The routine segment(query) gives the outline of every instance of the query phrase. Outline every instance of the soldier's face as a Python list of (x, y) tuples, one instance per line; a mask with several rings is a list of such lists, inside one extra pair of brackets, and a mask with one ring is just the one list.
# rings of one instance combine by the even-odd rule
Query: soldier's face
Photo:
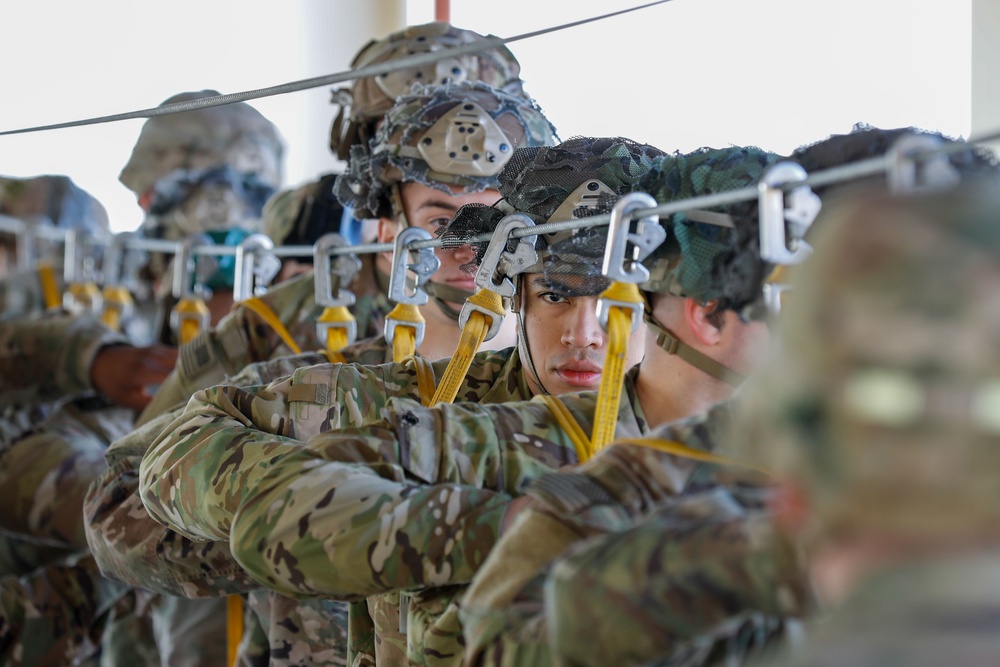
[[(500, 199), (499, 191), (493, 190), (465, 194), (454, 188), (451, 194), (414, 182), (403, 183), (400, 191), (405, 214), (410, 225), (424, 229), (435, 236), (440, 228), (449, 223), (459, 208), (465, 204), (476, 203), (492, 205)], [(476, 289), (472, 275), (462, 270), (461, 266), (470, 262), (474, 256), (468, 245), (454, 250), (435, 249), (435, 253), (441, 262), (441, 266), (430, 279), (435, 282), (472, 292)], [(380, 235), (381, 242), (388, 242), (396, 236), (394, 232), (389, 239), (388, 235)], [(461, 309), (462, 303), (451, 304)]]
[[(539, 380), (548, 392), (555, 395), (586, 390), (595, 390), (599, 387), (606, 354), (607, 337), (596, 317), (598, 294), (579, 296), (579, 290), (567, 285), (562, 285), (543, 274), (527, 274), (522, 281), (521, 305), (523, 312), (526, 343)], [(645, 325), (640, 325), (637, 331), (631, 334), (628, 349), (627, 367), (632, 367), (642, 359)]]

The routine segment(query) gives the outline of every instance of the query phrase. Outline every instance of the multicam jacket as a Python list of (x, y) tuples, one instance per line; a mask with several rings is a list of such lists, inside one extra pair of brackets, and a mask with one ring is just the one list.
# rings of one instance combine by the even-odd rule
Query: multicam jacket
[[(282, 593), (352, 599), (366, 595), (376, 629), (379, 664), (461, 664), (464, 648), (455, 601), (485, 561), (497, 540), (510, 499), (540, 475), (577, 462), (576, 450), (543, 401), (495, 405), (462, 403), (425, 408), (410, 400), (392, 400), (384, 411), (384, 420), (369, 427), (324, 433), (311, 439), (307, 446), (279, 458), (245, 497), (235, 515), (230, 538), (233, 553), (250, 574), (269, 587)], [(635, 395), (634, 372), (628, 375), (618, 417), (618, 435), (639, 438), (649, 430)], [(562, 397), (564, 403), (585, 431), (590, 430), (597, 395), (592, 392)], [(686, 470), (680, 465), (674, 475), (683, 480)], [(406, 613), (399, 618), (400, 594)]]
[[(138, 495), (138, 469), (140, 460), (157, 434), (183, 411), (180, 407), (152, 420), (110, 446), (106, 454), (107, 466), (102, 475), (91, 485), (84, 503), (85, 526), (93, 555), (106, 576), (167, 595), (190, 598), (216, 613), (215, 622), (224, 621), (225, 605), (215, 598), (232, 594), (244, 594), (253, 615), (249, 639), (262, 632), (263, 638), (244, 646), (243, 659), (255, 665), (255, 657), (262, 649), (264, 665), (346, 665), (347, 608), (344, 604), (326, 600), (292, 600), (261, 589), (232, 558), (227, 542), (194, 542), (166, 528), (149, 517)], [(307, 353), (250, 365), (234, 378), (235, 382), (258, 384), (282, 377), (303, 366), (309, 366), (325, 360), (323, 353)], [(357, 343), (342, 351), (347, 360), (370, 363), (383, 361), (392, 353), (381, 337)]]
[[(724, 657), (736, 663), (782, 634), (790, 617), (801, 617), (811, 607), (807, 579), (792, 547), (775, 536), (765, 502), (769, 492), (766, 475), (737, 465), (699, 463), (646, 447), (617, 443), (576, 469), (541, 476), (526, 491), (534, 501), (499, 544), (453, 612), (458, 612), (466, 642), (468, 661), (486, 665), (574, 665), (645, 664), (704, 665)], [(655, 429), (650, 437), (679, 442), (700, 451), (716, 450), (719, 430), (726, 427), (728, 408), (720, 407), (706, 415)]]
[[(144, 458), (141, 471), (143, 497), (151, 514), (174, 530), (178, 539), (194, 538), (196, 550), (208, 541), (211, 554), (228, 549), (228, 533), (233, 513), (243, 495), (249, 494), (273, 460), (303, 446), (300, 440), (326, 429), (358, 425), (377, 420), (388, 396), (420, 397), (415, 359), (404, 364), (386, 364), (368, 367), (326, 364), (300, 369), (289, 377), (261, 387), (216, 387), (196, 395), (186, 410), (150, 449)], [(527, 399), (530, 394), (516, 349), (478, 353), (458, 394), (461, 400), (492, 402)], [(358, 646), (352, 653), (374, 656), (372, 622), (363, 604), (352, 606), (351, 641)], [(248, 587), (238, 576), (219, 570), (217, 578), (200, 577), (208, 587)], [(184, 494), (159, 495), (174, 484), (177, 474), (184, 480)], [(428, 365), (435, 382), (439, 380), (448, 362), (443, 360)], [(200, 578), (193, 566), (187, 569), (190, 584)], [(218, 505), (210, 514), (202, 516), (205, 505)], [(219, 469), (228, 470), (226, 477), (219, 479)], [(253, 431), (248, 426), (266, 429)]]
[[(231, 312), (214, 328), (203, 333), (182, 349), (177, 368), (160, 387), (153, 401), (140, 416), (139, 424), (182, 404), (196, 391), (225, 381), (250, 364), (292, 354), (277, 332), (258, 314), (242, 304), (236, 304)], [(316, 304), (314, 272), (309, 272), (280, 284), (259, 298), (272, 309), (303, 351), (319, 350), (322, 346), (317, 337), (315, 324), (325, 307)], [(362, 255), (362, 268), (352, 282), (350, 289), (357, 299), (351, 310), (358, 322), (358, 338), (363, 340), (381, 335), (385, 316), (393, 307), (377, 283), (375, 266), (375, 255)]]

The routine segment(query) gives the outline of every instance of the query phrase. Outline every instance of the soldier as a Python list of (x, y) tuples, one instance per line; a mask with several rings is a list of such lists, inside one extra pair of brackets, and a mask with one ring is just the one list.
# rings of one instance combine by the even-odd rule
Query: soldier
[[(418, 153), (399, 160), (395, 156), (400, 139), (417, 144), (428, 134), (439, 139), (438, 131), (447, 134), (447, 118), (438, 123), (448, 112), (469, 106), (482, 126), (497, 132), (489, 137), (513, 150), (514, 145), (540, 146), (554, 141), (554, 131), (534, 104), (476, 83), (429, 90), (406, 98), (391, 111), (373, 146), (372, 156), (357, 151), (351, 163), (348, 177), (367, 197), (365, 206), (374, 206), (387, 215), (384, 227), (393, 235), (404, 213), (392, 213), (392, 193), (403, 191), (398, 200), (408, 213), (408, 222), (435, 229), (443, 215), (449, 217), (461, 201), (496, 201), (499, 192), (483, 193), (498, 179), (475, 160), (460, 161), (434, 172)], [(164, 567), (159, 554), (144, 562), (159, 545), (175, 538), (163, 530), (149, 529), (138, 497), (122, 493), (123, 486), (134, 490), (139, 456), (134, 456), (136, 444), (144, 451), (152, 439), (137, 440), (133, 437), (120, 444), (132, 456), (117, 458), (114, 446), (107, 456), (112, 468), (91, 489), (88, 517), (91, 540), (105, 570), (137, 585), (164, 582), (160, 591), (203, 596), (218, 595), (238, 567), (232, 564), (228, 578), (195, 570), (196, 581), (178, 589), (175, 571), (156, 574), (148, 570)], [(258, 592), (251, 595), (250, 604), (260, 615), (272, 642), (272, 659), (293, 660), (295, 656), (322, 651), (338, 660), (335, 631), (343, 628), (327, 603), (303, 603)], [(340, 352), (348, 361), (375, 363), (389, 362), (391, 351), (381, 337), (352, 345)], [(498, 370), (519, 362), (507, 352), (482, 355), (474, 391), (486, 392), (494, 383)], [(312, 638), (296, 634), (281, 617), (291, 613), (328, 614), (326, 622), (307, 621), (299, 627), (322, 628), (328, 635)], [(407, 392), (417, 390), (413, 369), (421, 363), (415, 360), (404, 366), (395, 366), (388, 375)], [(289, 363), (310, 367), (321, 359), (311, 353), (290, 359)], [(468, 277), (459, 267), (469, 255), (454, 254), (450, 275)], [(431, 367), (433, 381), (439, 378), (448, 363), (443, 362)], [(305, 313), (299, 303), (283, 304), (297, 317)], [(327, 365), (324, 372), (329, 375), (354, 372)], [(429, 326), (428, 339), (438, 333), (435, 345), (442, 346), (440, 331)], [(456, 323), (448, 319), (441, 325), (459, 334)], [(427, 160), (436, 160), (445, 157), (443, 153), (428, 151)], [(261, 353), (280, 355), (279, 348), (262, 349)], [(169, 422), (158, 418), (155, 422), (160, 429)], [(499, 156), (495, 172), (507, 161)], [(272, 338), (257, 336), (262, 345)], [(312, 274), (297, 280), (309, 280), (311, 290)], [(418, 191), (422, 199), (411, 198)], [(307, 324), (314, 330), (315, 320)], [(505, 387), (497, 391), (516, 391)], [(224, 592), (244, 593), (239, 589)]]
[[(544, 401), (512, 405), (438, 405), (428, 414), (414, 403), (391, 398), (380, 422), (371, 428), (330, 431), (313, 438), (306, 450), (271, 436), (255, 437), (239, 426), (224, 434), (222, 414), (246, 400), (231, 394), (223, 401), (221, 396), (171, 427), (177, 435), (154, 445), (143, 461), (144, 499), (152, 515), (194, 538), (229, 539), (237, 558), (265, 586), (292, 594), (343, 597), (368, 596), (378, 628), (380, 659), (423, 661), (436, 654), (443, 660), (461, 660), (461, 630), (450, 604), (482, 563), (511, 508), (510, 498), (530, 476), (577, 460), (576, 452)], [(680, 214), (668, 227), (674, 236), (657, 260), (665, 264), (651, 288), (655, 295), (652, 315), (684, 339), (684, 356), (709, 369), (689, 382), (696, 400), (717, 402), (731, 392), (730, 376), (708, 360), (714, 356), (747, 371), (755, 339), (767, 335), (763, 324), (743, 322), (737, 314), (758, 298), (766, 267), (757, 254), (756, 204), (733, 208), (732, 218), (698, 214), (699, 224)], [(566, 149), (538, 149), (516, 157), (501, 179), (506, 211), (523, 206), (543, 219), (561, 209), (567, 194), (600, 180), (633, 190), (643, 185), (664, 201), (751, 184), (778, 157), (755, 149), (707, 150), (689, 156), (661, 157), (641, 169), (622, 159), (621, 141), (581, 139), (568, 142)], [(642, 435), (686, 406), (662, 406), (657, 398), (684, 361), (656, 345), (662, 334), (646, 339), (644, 363), (628, 375), (618, 421), (619, 435)], [(521, 280), (538, 291), (521, 294), (528, 349), (534, 347), (531, 310), (538, 302), (556, 306), (568, 300), (555, 285), (592, 284), (600, 272), (594, 260), (575, 264), (585, 275), (567, 275), (562, 261), (547, 262), (542, 275)], [(229, 481), (197, 490), (197, 496), (219, 498), (206, 514), (175, 491), (177, 479), (218, 478), (219, 465), (198, 466), (198, 442), (212, 442), (212, 450), (239, 448), (242, 462), (265, 455), (267, 464), (246, 467)], [(605, 246), (601, 232), (576, 235), (552, 248), (552, 257)], [(593, 393), (563, 397), (569, 415), (585, 428), (593, 421)], [(409, 627), (407, 657), (400, 655), (406, 645), (392, 621), (399, 592), (428, 589), (403, 600), (408, 610), (399, 621)], [(297, 392), (295, 385), (331, 382), (305, 371), (292, 376), (290, 389), (273, 383), (260, 396)], [(292, 419), (277, 421), (258, 404), (254, 424), (291, 423), (313, 413), (308, 405), (290, 405)], [(561, 369), (535, 363), (536, 387), (546, 389)], [(328, 473), (323, 488), (338, 490), (321, 501), (309, 491), (316, 470)], [(293, 514), (302, 521), (303, 539), (285, 539), (283, 527)], [(322, 427), (344, 427), (359, 420), (329, 420), (330, 410), (319, 410)], [(288, 434), (301, 439), (313, 434), (316, 428), (296, 428)], [(266, 511), (268, 497), (286, 503), (279, 511)], [(709, 268), (718, 262), (722, 278), (711, 279)], [(670, 290), (692, 293), (687, 297), (667, 295)], [(700, 251), (678, 254), (678, 245)], [(681, 488), (688, 472), (676, 473)], [(738, 251), (734, 249), (734, 235), (742, 240)], [(342, 462), (369, 462), (374, 468)]]
[(995, 608), (995, 591), (989, 583), (996, 572), (997, 408), (997, 328), (995, 318), (1000, 259), (996, 221), (1000, 203), (993, 183), (983, 188), (970, 185), (945, 193), (894, 198), (878, 192), (857, 195), (826, 220), (817, 253), (792, 279), (798, 291), (786, 311), (774, 367), (782, 372), (763, 374), (743, 422), (761, 458), (796, 491), (799, 513), (783, 513), (783, 523), (801, 542), (809, 555), (815, 584), (829, 609), (807, 629), (802, 647), (783, 656), (769, 655), (766, 664), (827, 665), (849, 661), (858, 665), (989, 664), (998, 650), (990, 610)]
[[(701, 494), (659, 508), (644, 516), (620, 510), (620, 499), (590, 500), (539, 490), (548, 483), (540, 479), (527, 491), (534, 499), (532, 510), (558, 526), (574, 528), (578, 539), (591, 536), (542, 570), (514, 595), (490, 580), (487, 566), (472, 586), (461, 610), (469, 659), (489, 664), (548, 664), (553, 661), (584, 665), (601, 665), (615, 662), (642, 664), (656, 659), (689, 665), (721, 656), (737, 665), (815, 609), (803, 571), (786, 541), (773, 533), (772, 500), (740, 487), (713, 491), (714, 499)], [(884, 154), (901, 140), (945, 138), (909, 128), (892, 131), (860, 126), (852, 134), (835, 136), (795, 151), (794, 157), (816, 171)], [(706, 441), (701, 448), (714, 450), (747, 442), (744, 431), (720, 429), (714, 410), (699, 430), (696, 423), (672, 427), (669, 438), (687, 444)], [(993, 160), (979, 149), (969, 146), (948, 152), (946, 162), (961, 177), (997, 178)], [(822, 187), (824, 201), (850, 197), (856, 189), (882, 185), (880, 177)], [(603, 490), (614, 487), (598, 457), (575, 472), (598, 478)], [(511, 561), (529, 540), (513, 543), (515, 535), (493, 553), (498, 565), (506, 556), (508, 579)], [(919, 166), (940, 170), (943, 153)], [(567, 480), (561, 479), (551, 489), (567, 488)], [(768, 395), (749, 391), (751, 397)]]
[[(357, 79), (350, 90), (333, 91), (340, 108), (331, 133), (330, 147), (340, 158), (353, 163), (361, 176), (362, 161), (386, 112), (416, 84), (469, 83), (479, 81), (531, 103), (519, 80), (520, 65), (510, 51), (501, 46), (386, 75)], [(139, 424), (187, 400), (196, 390), (218, 384), (250, 363), (293, 352), (259, 313), (238, 305), (229, 319), (194, 343), (203, 352), (185, 359), (173, 377), (163, 384), (153, 405), (140, 417)], [(325, 233), (340, 230), (341, 221), (350, 219), (352, 194), (346, 208), (333, 194), (338, 174), (326, 174), (317, 181), (277, 195), (273, 203), (274, 228), (293, 231), (279, 233), (287, 243), (312, 243)], [(441, 22), (410, 27), (364, 45), (351, 64), (357, 67), (391, 61), (417, 53), (470, 43), (483, 36)], [(315, 302), (313, 275), (306, 275), (270, 291), (260, 299), (272, 310), (302, 350), (322, 347), (315, 334), (315, 322), (324, 309)], [(359, 324), (358, 336), (361, 340), (382, 335), (385, 315), (392, 307), (385, 294), (390, 268), (388, 256), (363, 255), (363, 266), (348, 288), (357, 298), (351, 310)], [(457, 308), (470, 294), (467, 289), (433, 281), (426, 289), (436, 301), (424, 311), (439, 312), (452, 320), (452, 327), (441, 321), (440, 336), (425, 336), (425, 340), (438, 339), (443, 343), (431, 358), (450, 355), (457, 340)], [(392, 240), (399, 225), (390, 221), (381, 224), (380, 241)], [(553, 143), (556, 135), (550, 125), (551, 139), (542, 143)], [(356, 236), (343, 229), (344, 237)]]

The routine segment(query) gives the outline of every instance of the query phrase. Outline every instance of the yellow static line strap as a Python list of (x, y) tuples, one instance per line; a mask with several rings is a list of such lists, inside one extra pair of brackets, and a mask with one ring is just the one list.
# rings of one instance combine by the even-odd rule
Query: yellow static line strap
[(338, 351), (325, 350), (324, 353), (329, 363), (347, 363), (347, 361), (343, 354)]
[(62, 303), (55, 276), (55, 270), (51, 263), (47, 262), (39, 263), (37, 270), (46, 309), (59, 307)]
[(418, 391), (422, 405), (427, 407), (431, 405), (435, 392), (435, 377), (431, 363), (423, 357), (418, 354), (414, 354), (409, 358), (413, 361), (417, 376)]
[(301, 354), (302, 350), (293, 338), (288, 330), (270, 307), (263, 301), (257, 297), (252, 297), (241, 302), (247, 308), (258, 315), (274, 330), (289, 349), (295, 354)]
[(589, 438), (563, 403), (557, 396), (545, 395), (540, 396), (554, 416), (557, 423), (568, 436), (576, 451), (579, 464), (587, 461), (593, 456), (593, 450)]
[(92, 311), (100, 304), (101, 292), (99, 288), (95, 283), (88, 282), (86, 283), (72, 283), (67, 287), (66, 292), (74, 303), (83, 308)]
[(121, 331), (122, 320), (124, 313), (131, 308), (134, 302), (130, 293), (125, 287), (108, 285), (104, 288), (102, 293), (103, 301), (103, 308), (101, 317), (101, 321), (110, 328), (116, 331)]
[[(627, 362), (628, 345), (634, 310), (613, 304), (608, 308), (607, 321), (608, 346), (599, 389), (591, 438), (593, 452), (598, 451), (609, 444), (614, 437)], [(635, 304), (640, 310), (644, 302), (636, 284), (615, 281), (602, 293), (600, 298), (622, 303)]]
[(695, 449), (676, 441), (665, 440), (652, 438), (616, 439), (615, 444), (627, 444), (656, 449), (675, 456), (721, 465), (741, 467), (752, 470), (770, 476), (770, 472), (765, 469), (758, 467), (733, 459), (701, 450)]
[(227, 642), (227, 665), (233, 667), (237, 667), (238, 663), (238, 652), (240, 643), (244, 633), (244, 618), (243, 599), (238, 595), (229, 595), (227, 598), (227, 624), (226, 628)]
[(335, 326), (349, 324), (355, 322), (355, 318), (346, 306), (327, 306), (316, 322), (334, 325), (328, 327), (325, 344), (327, 352), (336, 352), (346, 347), (349, 343), (348, 329), (344, 326)]
[(201, 329), (202, 322), (209, 312), (204, 300), (186, 297), (180, 300), (173, 309), (179, 319), (178, 332), (178, 339), (180, 344), (185, 344), (196, 338)]
[(416, 326), (405, 326), (411, 322), (415, 325), (423, 324), (425, 321), (417, 306), (410, 304), (397, 303), (392, 310), (387, 314), (386, 319), (402, 323), (396, 325), (393, 334), (393, 360), (398, 363), (416, 353), (416, 340), (417, 330)]
[[(430, 404), (450, 403), (454, 401), (471, 365), (474, 356), (484, 341), (494, 319), (479, 310), (473, 310), (466, 321), (458, 346), (445, 371)], [(497, 318), (502, 318), (505, 313), (502, 297), (497, 293), (486, 289), (482, 289), (466, 300), (477, 306), (484, 307), (495, 313)]]

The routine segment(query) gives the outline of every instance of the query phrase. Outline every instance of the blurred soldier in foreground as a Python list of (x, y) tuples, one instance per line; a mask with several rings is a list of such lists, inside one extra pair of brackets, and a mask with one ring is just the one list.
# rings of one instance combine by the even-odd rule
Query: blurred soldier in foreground
[(1000, 602), (1000, 515), (1000, 323), (1000, 198), (995, 188), (968, 187), (944, 194), (893, 198), (876, 193), (846, 201), (819, 231), (816, 254), (792, 279), (797, 288), (785, 311), (780, 343), (769, 373), (761, 376), (743, 427), (757, 445), (761, 461), (786, 478), (790, 490), (780, 510), (785, 526), (801, 539), (809, 553), (814, 582), (831, 609), (806, 630), (804, 646), (760, 662), (769, 665), (993, 665), (1000, 650), (995, 614)]

